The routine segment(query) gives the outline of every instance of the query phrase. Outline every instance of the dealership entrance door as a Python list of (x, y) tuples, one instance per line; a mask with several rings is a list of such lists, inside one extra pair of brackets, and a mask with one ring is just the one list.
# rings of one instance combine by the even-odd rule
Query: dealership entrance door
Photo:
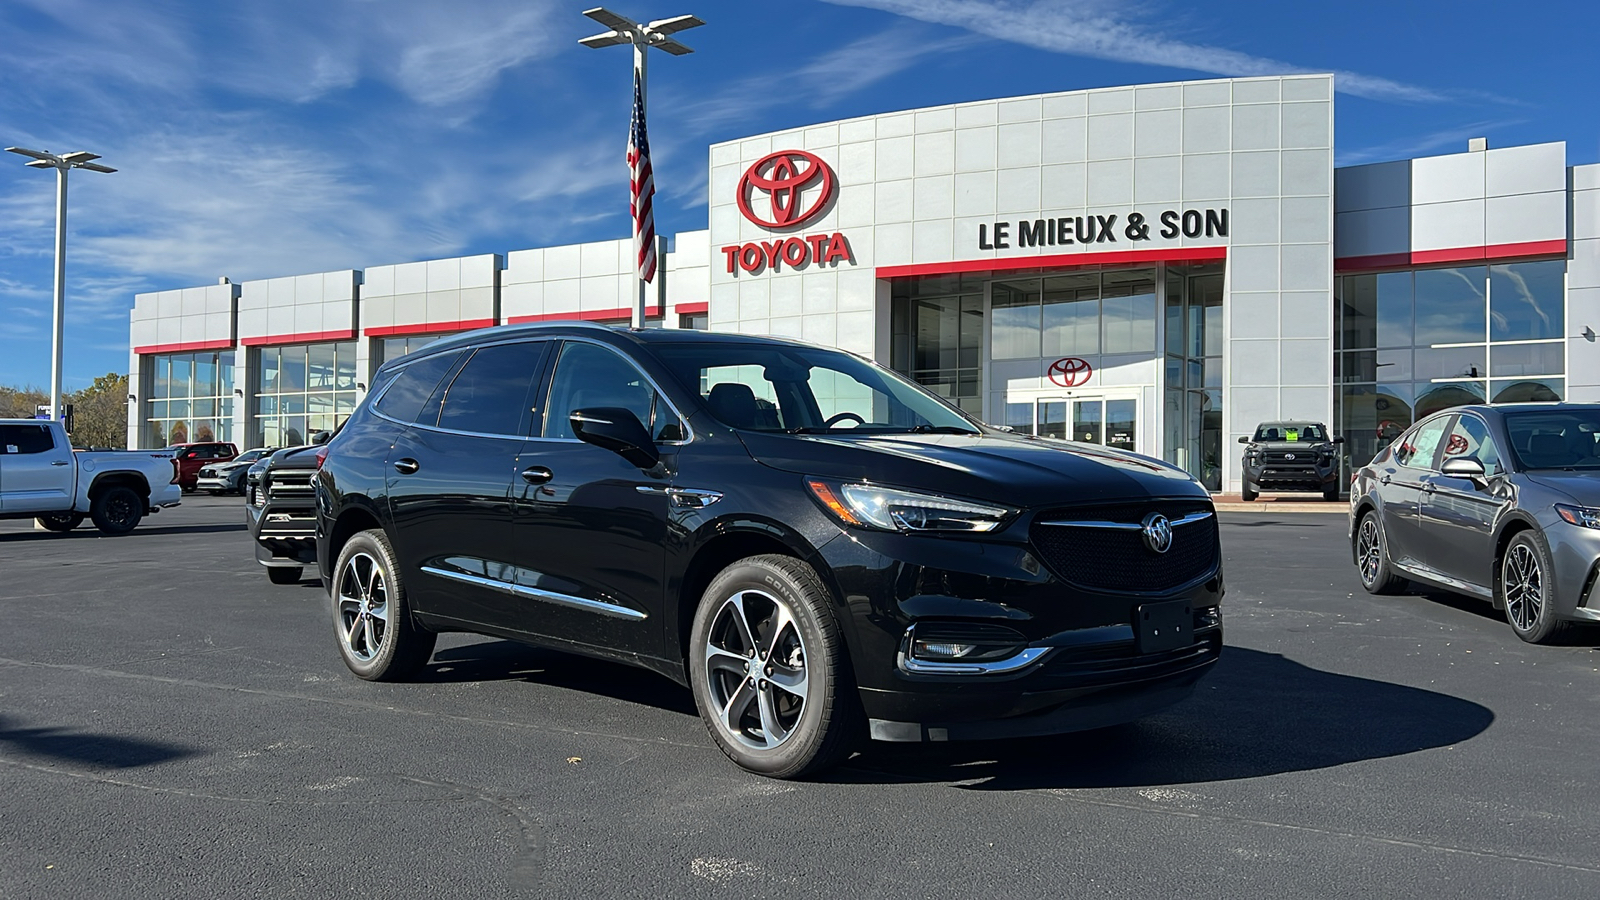
[(1139, 402), (1134, 394), (1120, 395), (1111, 394), (1088, 396), (1042, 396), (1030, 402), (1007, 403), (1007, 423), (1015, 432), (1101, 445), (1138, 452)]

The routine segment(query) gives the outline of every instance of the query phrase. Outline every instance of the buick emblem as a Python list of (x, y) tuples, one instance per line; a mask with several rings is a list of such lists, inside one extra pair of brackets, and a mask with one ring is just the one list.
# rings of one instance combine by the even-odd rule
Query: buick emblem
[[(786, 150), (768, 154), (749, 167), (743, 175), (738, 186), (737, 203), (742, 214), (751, 222), (768, 229), (785, 229), (802, 226), (824, 212), (833, 197), (836, 184), (834, 173), (825, 162), (814, 154), (798, 150)], [(814, 187), (816, 192), (808, 205), (802, 207), (802, 194), (811, 192)], [(757, 201), (763, 199), (769, 202), (759, 209)]]
[(1141, 524), (1141, 534), (1144, 542), (1148, 549), (1159, 554), (1167, 552), (1170, 548), (1172, 543), (1172, 533), (1171, 524), (1167, 517), (1159, 513), (1153, 512), (1144, 517)]

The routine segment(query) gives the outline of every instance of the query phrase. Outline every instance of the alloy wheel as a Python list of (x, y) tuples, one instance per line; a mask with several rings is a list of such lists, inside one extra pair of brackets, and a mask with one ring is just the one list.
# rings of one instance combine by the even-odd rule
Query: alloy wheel
[(1503, 577), (1505, 602), (1508, 618), (1516, 629), (1524, 632), (1532, 630), (1538, 621), (1543, 607), (1543, 585), (1542, 570), (1539, 559), (1531, 547), (1524, 543), (1516, 543), (1509, 551), (1504, 562)]
[(728, 736), (753, 750), (773, 750), (791, 737), (804, 711), (809, 687), (804, 640), (792, 609), (785, 602), (761, 590), (742, 590), (727, 598), (715, 614), (704, 651), (709, 695), (715, 706), (717, 726)]
[(360, 662), (369, 662), (381, 651), (388, 629), (389, 611), (387, 578), (379, 561), (367, 552), (351, 554), (340, 574), (338, 585), (338, 611), (342, 635), (348, 652)]
[(1371, 587), (1376, 581), (1382, 560), (1382, 542), (1375, 519), (1369, 516), (1362, 521), (1358, 530), (1357, 553), (1359, 560), (1361, 578), (1366, 586)]

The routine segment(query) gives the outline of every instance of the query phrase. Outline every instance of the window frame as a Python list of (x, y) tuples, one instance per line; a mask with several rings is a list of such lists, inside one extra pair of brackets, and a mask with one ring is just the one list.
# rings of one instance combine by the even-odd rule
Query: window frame
[[(537, 423), (536, 433), (529, 436), (530, 440), (563, 443), (584, 443), (580, 438), (547, 437), (545, 426), (550, 413), (551, 397), (560, 360), (567, 344), (589, 344), (611, 352), (637, 371), (654, 392), (657, 399), (654, 409), (659, 409), (659, 404), (664, 403), (677, 419), (684, 434), (682, 439), (669, 441), (653, 440), (654, 444), (661, 446), (682, 446), (694, 442), (696, 434), (689, 418), (655, 378), (630, 355), (605, 342), (577, 336), (557, 336), (549, 340), (552, 346), (547, 353), (537, 394), (542, 414), (534, 417)], [(652, 430), (652, 436), (660, 430), (651, 428), (650, 423), (645, 423), (647, 430)]]
[[(547, 366), (551, 345), (556, 342), (546, 338), (523, 340), (498, 341), (475, 346), (457, 362), (435, 388), (434, 395), (440, 398), (437, 416), (432, 426), (418, 421), (412, 425), (444, 433), (493, 438), (506, 438), (521, 439), (530, 437), (536, 426), (542, 426), (542, 417), (531, 414), (529, 399), (536, 396)], [(538, 344), (538, 358), (533, 367), (523, 399), (518, 429), (521, 433), (480, 432), (448, 427), (443, 424), (444, 405), (455, 382), (479, 353), (487, 349), (517, 344)], [(434, 398), (430, 397), (422, 406), (425, 411)]]
[(1446, 411), (1429, 417), (1414, 425), (1398, 442), (1403, 447), (1408, 445), (1424, 429), (1436, 422), (1442, 423), (1439, 441), (1434, 446), (1427, 465), (1414, 465), (1416, 457), (1415, 451), (1404, 463), (1396, 459), (1396, 463), (1403, 468), (1416, 469), (1423, 471), (1437, 472), (1446, 436), (1453, 427), (1458, 414), (1453, 411)]

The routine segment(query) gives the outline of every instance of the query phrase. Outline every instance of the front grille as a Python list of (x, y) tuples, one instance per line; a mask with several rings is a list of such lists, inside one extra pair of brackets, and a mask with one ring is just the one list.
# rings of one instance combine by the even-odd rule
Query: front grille
[(297, 498), (310, 498), (313, 494), (312, 480), (314, 471), (291, 471), (271, 472), (267, 475), (268, 495), (270, 499)]
[[(1167, 501), (1070, 508), (1041, 514), (1030, 528), (1030, 540), (1037, 554), (1050, 572), (1064, 581), (1091, 590), (1115, 593), (1164, 594), (1183, 588), (1215, 572), (1219, 562), (1218, 523), (1214, 514), (1195, 522), (1172, 527), (1172, 545), (1165, 554), (1148, 549), (1139, 530), (1088, 526), (1092, 522), (1137, 524), (1150, 512), (1160, 512), (1175, 521), (1189, 514), (1212, 511), (1209, 502)], [(1051, 523), (1086, 523), (1073, 525)]]

